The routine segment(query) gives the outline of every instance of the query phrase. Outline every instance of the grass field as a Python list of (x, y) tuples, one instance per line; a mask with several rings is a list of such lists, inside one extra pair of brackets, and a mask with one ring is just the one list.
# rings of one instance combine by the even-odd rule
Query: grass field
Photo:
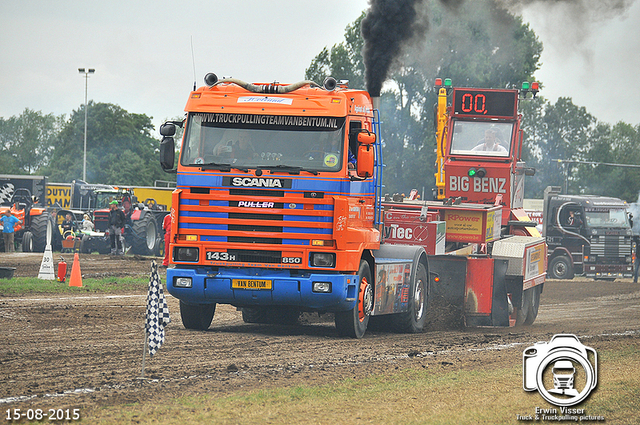
[[(105, 424), (115, 423), (170, 424), (198, 423), (217, 424), (291, 424), (295, 423), (316, 424), (366, 423), (383, 424), (507, 424), (531, 422), (519, 420), (517, 416), (535, 415), (537, 409), (556, 409), (560, 417), (560, 409), (547, 403), (537, 392), (527, 393), (522, 388), (521, 350), (513, 349), (504, 356), (513, 357), (512, 367), (504, 368), (495, 363), (492, 367), (479, 366), (463, 370), (451, 370), (436, 366), (425, 369), (406, 369), (384, 376), (378, 375), (360, 379), (347, 379), (320, 386), (301, 386), (268, 390), (236, 392), (222, 397), (204, 395), (110, 407), (97, 410), (89, 414), (92, 423)], [(600, 351), (600, 368), (598, 386), (588, 399), (573, 408), (584, 408), (584, 414), (604, 417), (608, 424), (638, 424), (640, 392), (640, 349), (635, 338), (620, 342), (615, 350)]]
[(149, 278), (118, 277), (118, 278), (111, 277), (103, 278), (86, 278), (82, 280), (82, 287), (70, 287), (68, 280), (65, 282), (52, 281), (29, 277), (17, 277), (10, 279), (0, 279), (0, 296), (32, 295), (37, 294), (71, 294), (94, 293), (135, 292), (146, 291), (149, 283)]

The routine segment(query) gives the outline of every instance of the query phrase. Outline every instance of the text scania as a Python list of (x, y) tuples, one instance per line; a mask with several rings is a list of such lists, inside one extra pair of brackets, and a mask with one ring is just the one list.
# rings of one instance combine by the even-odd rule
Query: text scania
[(235, 177), (232, 181), (233, 186), (250, 187), (262, 187), (275, 188), (273, 187), (282, 188), (282, 180), (278, 179), (268, 178), (249, 178)]
[(474, 177), (471, 183), (469, 176), (449, 176), (449, 190), (452, 191), (468, 192), (470, 189), (474, 192), (493, 193), (499, 193), (503, 194), (506, 193), (506, 178), (494, 178), (484, 177), (482, 178)]

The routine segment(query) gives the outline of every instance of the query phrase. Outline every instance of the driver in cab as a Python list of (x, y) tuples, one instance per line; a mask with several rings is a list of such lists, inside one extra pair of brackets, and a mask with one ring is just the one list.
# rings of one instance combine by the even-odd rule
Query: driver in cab
[(494, 152), (501, 154), (507, 154), (508, 152), (506, 148), (499, 143), (498, 133), (496, 129), (490, 128), (485, 131), (485, 135), (484, 139), (476, 146), (470, 151), (475, 152), (483, 152), (487, 151)]

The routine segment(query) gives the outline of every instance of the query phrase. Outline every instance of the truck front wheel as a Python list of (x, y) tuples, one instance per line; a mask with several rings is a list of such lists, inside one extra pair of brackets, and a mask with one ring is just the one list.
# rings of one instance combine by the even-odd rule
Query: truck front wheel
[(360, 265), (358, 273), (359, 278), (358, 293), (356, 296), (356, 305), (352, 310), (348, 311), (335, 313), (335, 323), (338, 333), (342, 336), (347, 336), (357, 338), (362, 338), (366, 331), (373, 306), (373, 292), (371, 274), (369, 265), (367, 261), (363, 260)]
[(215, 312), (216, 304), (190, 304), (180, 301), (180, 312), (182, 321), (185, 328), (196, 330), (207, 330), (211, 323)]
[(549, 273), (552, 279), (573, 279), (574, 275), (573, 269), (570, 261), (567, 257), (563, 255), (559, 255), (551, 260), (549, 267)]

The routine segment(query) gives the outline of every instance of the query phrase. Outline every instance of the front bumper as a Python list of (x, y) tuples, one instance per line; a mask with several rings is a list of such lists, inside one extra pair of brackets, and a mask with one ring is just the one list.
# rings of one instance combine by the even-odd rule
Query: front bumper
[[(291, 306), (306, 310), (329, 311), (346, 311), (354, 308), (357, 294), (358, 276), (351, 274), (338, 274), (316, 273), (312, 271), (284, 270), (253, 268), (224, 268), (216, 269), (208, 267), (180, 268), (167, 268), (167, 288), (169, 293), (175, 297), (188, 303), (201, 304), (211, 303), (230, 304), (236, 306)], [(232, 289), (232, 279), (271, 280), (271, 289)], [(330, 282), (331, 292), (313, 292), (313, 282)], [(177, 278), (191, 278), (191, 288), (174, 286)]]

